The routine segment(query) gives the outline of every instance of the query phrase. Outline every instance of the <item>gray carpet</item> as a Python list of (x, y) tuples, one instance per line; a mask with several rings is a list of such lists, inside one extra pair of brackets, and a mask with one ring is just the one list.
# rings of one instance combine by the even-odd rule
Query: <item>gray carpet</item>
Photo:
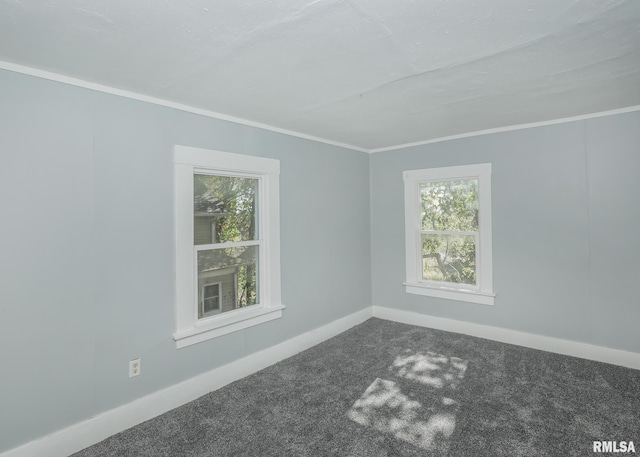
[(78, 453), (73, 457), (116, 456), (249, 456), (253, 457), (314, 456), (456, 456), (572, 456), (605, 455), (593, 453), (593, 440), (632, 441), (640, 448), (640, 371), (500, 343), (462, 335), (385, 321), (374, 318), (328, 341), (183, 406), (112, 437)]

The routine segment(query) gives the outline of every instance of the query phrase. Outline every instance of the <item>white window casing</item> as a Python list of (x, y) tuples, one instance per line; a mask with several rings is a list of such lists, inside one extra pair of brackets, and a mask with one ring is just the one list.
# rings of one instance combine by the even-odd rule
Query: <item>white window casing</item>
[[(491, 163), (459, 166), (403, 171), (405, 208), (405, 244), (406, 274), (405, 289), (407, 293), (488, 305), (494, 305), (492, 265), (491, 202)], [(419, 186), (421, 182), (458, 180), (471, 178), (478, 179), (478, 233), (473, 233), (476, 237), (476, 285), (427, 281), (422, 278), (421, 201)], [(454, 234), (473, 235), (465, 232), (450, 232)]]
[[(280, 267), (279, 160), (176, 145), (174, 149), (175, 276), (176, 280), (176, 331), (173, 336), (178, 349), (258, 324), (282, 317), (281, 288)], [(199, 172), (224, 175), (249, 176), (258, 179), (258, 235), (259, 254), (258, 263), (259, 293), (258, 304), (204, 318), (198, 319), (197, 261), (196, 254), (199, 248), (194, 245), (194, 174)]]

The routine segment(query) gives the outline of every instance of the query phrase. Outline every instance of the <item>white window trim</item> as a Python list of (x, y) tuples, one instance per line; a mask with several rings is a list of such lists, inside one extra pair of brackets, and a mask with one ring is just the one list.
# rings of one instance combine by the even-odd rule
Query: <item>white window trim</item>
[[(280, 249), (279, 178), (280, 164), (278, 160), (176, 145), (174, 149), (174, 207), (175, 241), (176, 311), (176, 331), (173, 336), (178, 349), (282, 317), (282, 311), (285, 307), (281, 302)], [(204, 318), (198, 320), (197, 279), (193, 233), (193, 176), (198, 170), (234, 174), (250, 174), (260, 177), (259, 204), (259, 232), (262, 245), (259, 258), (260, 290), (259, 304)]]
[[(403, 175), (404, 179), (405, 217), (405, 236), (406, 280), (403, 284), (407, 293), (488, 305), (494, 305), (492, 265), (491, 200), (491, 163), (405, 171)], [(422, 279), (420, 232), (420, 204), (419, 183), (425, 181), (463, 179), (478, 178), (479, 212), (479, 241), (476, 247), (477, 263), (477, 285), (466, 288), (462, 284), (444, 283), (439, 284), (433, 281), (426, 281)]]

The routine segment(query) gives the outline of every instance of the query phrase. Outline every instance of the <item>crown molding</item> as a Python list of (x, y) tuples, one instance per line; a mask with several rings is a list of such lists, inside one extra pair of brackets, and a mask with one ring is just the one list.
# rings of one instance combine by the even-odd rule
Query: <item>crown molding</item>
[(507, 126), (459, 134), (403, 144), (380, 148), (369, 149), (368, 152), (373, 153), (391, 151), (452, 140), (477, 136), (491, 134), (506, 132), (517, 130), (540, 127), (577, 121), (607, 116), (627, 113), (636, 111), (640, 111), (640, 104), (628, 107), (587, 114), (568, 117), (545, 121)]
[(14, 72), (75, 86), (96, 91), (162, 106), (208, 117), (283, 134), (356, 151), (368, 153), (368, 149), (311, 135), (237, 117), (187, 105), (130, 91), (117, 88), (48, 71), (4, 61), (0, 61), (0, 69)]
[(366, 148), (346, 143), (331, 140), (266, 124), (179, 103), (101, 84), (31, 67), (0, 60), (0, 69), (36, 77), (83, 88), (175, 109), (216, 119), (261, 129), (351, 150), (370, 154), (374, 153), (392, 151), (418, 146), (477, 136), (559, 124), (631, 112), (640, 111), (640, 105), (550, 120), (531, 123), (520, 124), (476, 131), (379, 148)]

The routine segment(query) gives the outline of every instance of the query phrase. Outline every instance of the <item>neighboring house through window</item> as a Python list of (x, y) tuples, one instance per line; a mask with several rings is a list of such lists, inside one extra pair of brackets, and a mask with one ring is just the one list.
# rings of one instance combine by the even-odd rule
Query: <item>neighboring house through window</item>
[(491, 190), (491, 164), (472, 165), (404, 171), (405, 199), (406, 292), (421, 295), (492, 305), (494, 300), (492, 281)]
[(279, 160), (179, 146), (175, 146), (174, 155), (175, 181), (177, 330), (175, 336), (179, 348), (281, 317), (283, 307), (280, 301), (279, 213)]

